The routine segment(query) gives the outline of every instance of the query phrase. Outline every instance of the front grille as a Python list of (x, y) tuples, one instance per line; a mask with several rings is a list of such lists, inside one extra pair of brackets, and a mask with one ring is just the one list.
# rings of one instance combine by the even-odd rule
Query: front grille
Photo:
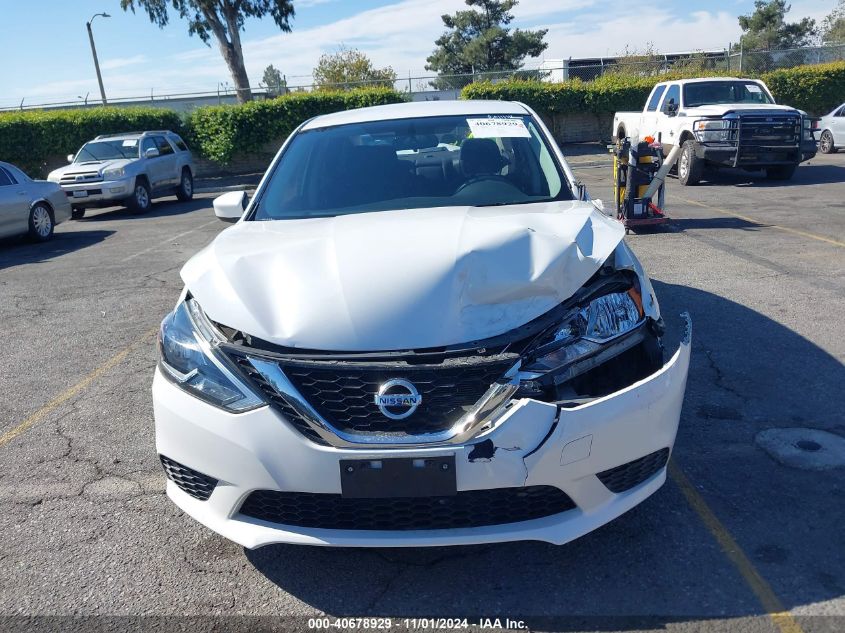
[(624, 492), (642, 483), (660, 471), (667, 463), (669, 456), (669, 448), (664, 448), (643, 457), (597, 474), (598, 479), (612, 492), (617, 493)]
[[(478, 362), (449, 362), (441, 366), (387, 365), (383, 364), (282, 362), (282, 370), (302, 395), (319, 414), (333, 426), (341, 431), (358, 434), (403, 435), (418, 435), (449, 430), (465, 412), (473, 406), (495, 381), (501, 378), (514, 362), (510, 360), (485, 360)], [(422, 397), (422, 402), (412, 416), (399, 420), (391, 419), (382, 414), (374, 402), (374, 398), (382, 384), (397, 377), (411, 382)]]
[(172, 481), (183, 491), (195, 498), (204, 501), (208, 499), (216, 486), (218, 482), (218, 480), (203, 474), (160, 454), (160, 460), (163, 468), (168, 478)]
[(92, 171), (90, 172), (84, 172), (63, 174), (60, 178), (60, 184), (71, 184), (95, 182), (103, 180), (98, 171)]
[(462, 491), (453, 496), (410, 498), (345, 498), (337, 494), (302, 493), (261, 490), (250, 493), (240, 509), (242, 515), (272, 523), (299, 527), (356, 530), (389, 530), (393, 531), (466, 528), (513, 523), (555, 515), (575, 508), (575, 503), (562, 491), (552, 486), (529, 486), (531, 487)]
[(231, 354), (231, 357), (245, 374), (252, 379), (268, 399), (271, 405), (275, 408), (290, 421), (300, 433), (313, 442), (323, 445), (328, 445), (299, 415), (295, 410), (264, 378), (253, 366), (246, 357)]
[(764, 147), (780, 147), (795, 146), (799, 144), (802, 130), (800, 117), (790, 116), (741, 115), (740, 140), (743, 145), (752, 145)]

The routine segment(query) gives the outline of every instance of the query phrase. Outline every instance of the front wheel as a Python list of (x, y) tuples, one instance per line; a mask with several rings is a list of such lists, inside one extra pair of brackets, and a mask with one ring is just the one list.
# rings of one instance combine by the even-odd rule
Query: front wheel
[(792, 178), (797, 167), (797, 165), (781, 165), (777, 166), (766, 168), (766, 175), (769, 180), (775, 180), (784, 181)]
[(29, 235), (32, 240), (39, 242), (43, 242), (48, 240), (52, 237), (54, 230), (54, 223), (51, 211), (44, 203), (39, 203), (31, 208), (29, 219)]
[(695, 148), (695, 141), (691, 140), (687, 140), (683, 144), (678, 164), (678, 178), (682, 185), (687, 186), (695, 185), (699, 183), (703, 173), (704, 165), (704, 161), (696, 157)]
[(184, 168), (181, 175), (180, 184), (177, 190), (176, 195), (179, 201), (190, 201), (193, 197), (193, 181), (191, 172), (188, 168)]
[(836, 150), (832, 133), (828, 130), (825, 130), (822, 134), (820, 138), (819, 147), (821, 153), (826, 154), (834, 153)]
[(151, 195), (149, 187), (145, 181), (141, 180), (136, 180), (133, 194), (128, 201), (128, 206), (130, 210), (136, 213), (144, 213), (149, 210), (151, 203)]

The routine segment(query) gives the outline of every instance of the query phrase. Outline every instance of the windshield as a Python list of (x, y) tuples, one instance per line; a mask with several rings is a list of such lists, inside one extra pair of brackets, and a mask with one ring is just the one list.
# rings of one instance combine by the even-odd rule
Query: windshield
[(119, 159), (133, 159), (139, 157), (138, 139), (113, 139), (89, 142), (82, 147), (74, 159), (74, 163)]
[(551, 153), (530, 116), (495, 116), (476, 115), (432, 117), (359, 123), (304, 131), (294, 137), (272, 173), (251, 220), (265, 220), (322, 217), (374, 211), (452, 206), (495, 206), (572, 199), (572, 195)]
[(684, 85), (684, 107), (694, 107), (706, 105), (725, 104), (770, 104), (775, 103), (758, 83), (750, 81), (710, 81), (708, 82), (697, 82)]

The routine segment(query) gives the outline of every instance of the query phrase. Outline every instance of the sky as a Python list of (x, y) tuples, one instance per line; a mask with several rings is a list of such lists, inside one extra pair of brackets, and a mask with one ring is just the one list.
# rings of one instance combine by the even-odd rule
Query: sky
[[(56, 102), (84, 98), (97, 99), (99, 94), (85, 24), (94, 13), (107, 12), (111, 17), (94, 19), (93, 29), (107, 96), (126, 97), (201, 91), (215, 92), (220, 84), (233, 82), (217, 48), (188, 35), (186, 23), (175, 16), (163, 30), (150, 23), (145, 13), (123, 12), (119, 0), (0, 0), (0, 35), (7, 62), (0, 65), (0, 107)], [(464, 8), (463, 0), (293, 0), (296, 11), (291, 33), (281, 33), (270, 17), (247, 20), (242, 37), (245, 60), (252, 85), (257, 87), (266, 66), (272, 63), (293, 85), (310, 84), (310, 73), (322, 53), (337, 51), (341, 45), (366, 52), (378, 67), (391, 65), (401, 77), (426, 75), (425, 60), (444, 28), (440, 16)], [(650, 41), (656, 50), (663, 53), (723, 49), (739, 39), (738, 15), (752, 12), (754, 0), (668, 0), (661, 3), (596, 0), (522, 0), (514, 10), (514, 28), (548, 28), (546, 59), (610, 56), (631, 49), (643, 50)], [(791, 22), (807, 16), (820, 20), (836, 6), (836, 0), (792, 0)]]

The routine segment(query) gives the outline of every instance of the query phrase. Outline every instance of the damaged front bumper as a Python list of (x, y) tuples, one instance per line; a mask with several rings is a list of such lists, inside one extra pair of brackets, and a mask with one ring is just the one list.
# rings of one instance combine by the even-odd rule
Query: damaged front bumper
[[(211, 407), (182, 392), (157, 372), (153, 387), (158, 452), (170, 462), (189, 467), (187, 477), (171, 476), (166, 493), (186, 513), (216, 532), (250, 549), (273, 543), (343, 546), (434, 546), (533, 540), (562, 544), (583, 535), (621, 515), (654, 493), (665, 482), (665, 466), (676, 436), (689, 365), (692, 326), (686, 316), (687, 328), (678, 350), (659, 371), (619, 391), (575, 407), (526, 399), (514, 400), (495, 427), (461, 446), (423, 448), (353, 449), (323, 446), (310, 442), (289, 425), (280, 423), (279, 414), (267, 407), (236, 415)], [(289, 491), (339, 496), (341, 489), (340, 460), (352, 459), (424, 458), (454, 456), (458, 493), (488, 490), (527, 490), (547, 486), (564, 492), (573, 503), (570, 509), (540, 518), (475, 527), (415, 530), (333, 529), (286, 525), (257, 519), (240, 513), (244, 502), (255, 491)], [(215, 482), (206, 500), (199, 499), (191, 472)]]

